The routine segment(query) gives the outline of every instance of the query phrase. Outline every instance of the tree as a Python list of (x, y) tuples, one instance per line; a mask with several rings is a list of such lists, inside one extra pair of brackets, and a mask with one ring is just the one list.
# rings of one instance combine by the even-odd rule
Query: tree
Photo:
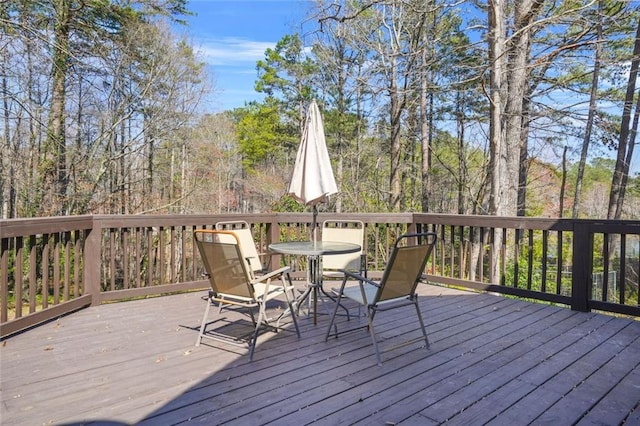
[(601, 62), (601, 57), (603, 38), (603, 20), (602, 13), (604, 5), (604, 0), (598, 0), (598, 20), (596, 26), (596, 37), (594, 53), (594, 61), (588, 113), (578, 169), (576, 180), (572, 217), (577, 219), (582, 189), (582, 182), (584, 174), (584, 170), (587, 159), (589, 145), (591, 141), (591, 137), (596, 111), (596, 105), (598, 94), (598, 88), (600, 76)]
[(284, 146), (288, 146), (282, 141), (287, 139), (291, 140), (291, 136), (285, 137), (281, 132), (283, 128), (280, 118), (277, 104), (273, 98), (267, 98), (264, 103), (253, 102), (234, 111), (234, 116), (242, 161), (245, 171), (252, 174), (257, 168), (268, 164), (275, 165), (273, 156)]
[(359, 46), (356, 26), (342, 25), (335, 20), (323, 21), (327, 17), (325, 9), (320, 8), (318, 19), (323, 22), (322, 31), (314, 34), (317, 38), (313, 43), (312, 50), (316, 62), (324, 65), (318, 68), (319, 78), (314, 79), (314, 90), (321, 95), (324, 114), (325, 132), (330, 153), (336, 165), (334, 169), (339, 192), (335, 197), (335, 212), (342, 212), (344, 200), (348, 197), (352, 200), (352, 207), (359, 204), (361, 179), (360, 178), (362, 160), (360, 143), (366, 119), (357, 113), (362, 110), (362, 102), (368, 90), (360, 83), (364, 78), (364, 64), (366, 60), (366, 54)]
[[(613, 175), (607, 217), (609, 219), (620, 219), (625, 196), (626, 186), (628, 181), (629, 169), (633, 155), (638, 125), (638, 118), (640, 115), (640, 97), (636, 92), (636, 86), (638, 75), (638, 69), (640, 65), (640, 19), (638, 19), (638, 23), (634, 45), (633, 53), (624, 103), (618, 143), (616, 163)], [(631, 127), (631, 118), (634, 105), (634, 99), (636, 104), (633, 122)]]
[(262, 93), (280, 102), (287, 119), (297, 123), (301, 134), (304, 123), (304, 109), (314, 96), (312, 80), (316, 76), (317, 64), (308, 56), (304, 52), (302, 41), (296, 33), (295, 35), (286, 35), (278, 41), (274, 49), (266, 49), (265, 54), (265, 59), (257, 62), (258, 79), (255, 84), (256, 91)]
[[(7, 11), (5, 24), (18, 36), (11, 39), (11, 49), (19, 49), (24, 45), (27, 52), (50, 51), (48, 76), (35, 69), (33, 62), (28, 63), (27, 72), (32, 76), (25, 86), (32, 96), (44, 86), (50, 91), (45, 103), (38, 106), (46, 111), (44, 129), (35, 115), (29, 115), (31, 135), (45, 134), (43, 143), (30, 153), (34, 159), (34, 187), (38, 188), (33, 203), (39, 209), (39, 214), (73, 214), (72, 187), (71, 176), (73, 172), (71, 155), (80, 155), (76, 148), (82, 141), (82, 131), (80, 127), (85, 118), (82, 108), (83, 96), (79, 100), (76, 116), (70, 114), (75, 108), (68, 102), (76, 89), (80, 91), (95, 90), (90, 83), (101, 71), (100, 64), (108, 52), (102, 46), (114, 46), (122, 35), (139, 23), (147, 23), (161, 15), (165, 17), (186, 13), (184, 0), (174, 0), (159, 2), (145, 0), (137, 3), (122, 4), (104, 1), (84, 2), (65, 0), (35, 4), (21, 0), (12, 0), (6, 3)], [(20, 114), (36, 110), (30, 102), (18, 104), (15, 110)], [(71, 145), (69, 137), (75, 133), (75, 145)], [(14, 61), (14, 65), (23, 66), (20, 61)], [(72, 128), (71, 123), (78, 127)]]
[(233, 113), (227, 112), (221, 114), (205, 115), (192, 127), (187, 130), (186, 139), (190, 141), (186, 148), (189, 161), (186, 178), (191, 188), (191, 193), (198, 196), (187, 198), (185, 211), (195, 213), (229, 213), (238, 211), (243, 201), (240, 197), (242, 193), (237, 189), (242, 187), (243, 174), (242, 170), (240, 149), (237, 141)]
[[(48, 4), (13, 0), (0, 4), (2, 32), (3, 155), (0, 161), (0, 196), (6, 216), (32, 216), (49, 214), (207, 211), (261, 211), (269, 208), (284, 192), (300, 137), (305, 107), (313, 97), (322, 105), (327, 139), (341, 192), (335, 199), (335, 211), (422, 211), (510, 215), (551, 214), (544, 194), (557, 199), (552, 155), (565, 145), (569, 154), (583, 146), (584, 162), (599, 148), (615, 147), (620, 162), (612, 181), (612, 215), (627, 215), (632, 204), (624, 202), (626, 186), (636, 184), (629, 171), (639, 118), (636, 78), (628, 78), (629, 63), (634, 76), (633, 38), (637, 30), (637, 7), (614, 0), (595, 1), (491, 0), (484, 2), (445, 3), (439, 0), (357, 0), (339, 4), (319, 0), (311, 30), (283, 37), (257, 65), (256, 89), (267, 97), (223, 116), (200, 119), (195, 109), (208, 86), (203, 67), (186, 41), (175, 38), (164, 22), (181, 12), (181, 1), (142, 0), (132, 3), (57, 1)], [(576, 183), (575, 199), (598, 199), (589, 178), (590, 168), (585, 164), (583, 178), (571, 167), (570, 176)], [(573, 208), (581, 214), (599, 214), (576, 203)], [(219, 174), (205, 173), (207, 161), (217, 166)], [(487, 240), (474, 238), (472, 250), (478, 250)], [(206, 178), (215, 183), (216, 192), (205, 188)], [(192, 194), (207, 194), (209, 205)], [(486, 13), (485, 17), (467, 10), (473, 7)], [(605, 107), (618, 105), (623, 115)], [(597, 180), (600, 191), (610, 186)]]
[[(520, 168), (526, 158), (528, 134), (525, 130), (530, 96), (528, 81), (531, 72), (530, 61), (533, 32), (535, 28), (534, 24), (544, 4), (544, 0), (531, 0), (517, 1), (508, 7), (505, 0), (488, 0), (489, 26), (488, 38), (490, 66), (490, 118), (491, 173), (492, 177), (490, 208), (491, 214), (504, 215), (515, 215), (518, 210), (518, 188), (522, 181)], [(513, 26), (510, 38), (507, 31), (507, 10), (513, 10)]]
[[(146, 1), (125, 6), (108, 2), (88, 2), (58, 1), (51, 4), (14, 0), (3, 4), (3, 29), (7, 29), (6, 50), (17, 54), (3, 56), (4, 65), (16, 71), (3, 76), (5, 106), (5, 134), (15, 142), (16, 179), (3, 180), (2, 194), (9, 194), (16, 215), (71, 214), (89, 211), (126, 212), (144, 207), (136, 201), (137, 195), (146, 200), (145, 191), (136, 191), (134, 186), (143, 181), (138, 154), (147, 150), (143, 139), (153, 133), (152, 141), (167, 141), (174, 130), (186, 124), (204, 90), (202, 65), (195, 62), (191, 47), (175, 42), (162, 27), (163, 18), (186, 12), (183, 1)], [(167, 187), (174, 196), (181, 197), (174, 180), (170, 180)], [(173, 170), (184, 170), (184, 158)], [(150, 111), (155, 111), (153, 119), (149, 121)], [(146, 194), (154, 193), (152, 187)]]
[(45, 143), (41, 171), (44, 188), (50, 188), (51, 202), (59, 208), (54, 213), (61, 214), (68, 214), (69, 210), (67, 189), (69, 176), (67, 165), (66, 117), (67, 86), (69, 66), (74, 56), (78, 55), (78, 49), (85, 45), (91, 45), (91, 40), (98, 38), (107, 38), (119, 32), (127, 19), (136, 19), (136, 13), (128, 7), (120, 8), (107, 2), (97, 2), (87, 3), (70, 0), (55, 0), (52, 4), (51, 17), (53, 28), (51, 78), (52, 83), (47, 130), (47, 138)]

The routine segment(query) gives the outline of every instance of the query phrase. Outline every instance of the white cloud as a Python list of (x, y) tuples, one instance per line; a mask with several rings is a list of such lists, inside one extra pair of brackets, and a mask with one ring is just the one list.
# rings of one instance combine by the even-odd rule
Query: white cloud
[(257, 61), (264, 58), (265, 50), (274, 47), (276, 43), (272, 42), (257, 41), (240, 38), (228, 37), (218, 39), (200, 39), (202, 44), (197, 51), (203, 61), (211, 65), (216, 66), (232, 66), (249, 65), (253, 70)]

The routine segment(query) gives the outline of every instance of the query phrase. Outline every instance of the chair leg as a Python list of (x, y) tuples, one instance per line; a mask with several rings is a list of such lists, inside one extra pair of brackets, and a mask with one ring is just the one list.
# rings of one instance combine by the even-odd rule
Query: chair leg
[[(296, 331), (298, 338), (300, 338), (301, 337), (299, 327), (298, 325), (296, 313), (294, 312), (296, 308), (292, 302), (288, 300), (288, 304), (291, 315)], [(279, 319), (277, 325), (279, 328)]]
[(373, 319), (375, 315), (375, 310), (368, 309), (368, 313), (367, 317), (368, 321), (370, 334), (373, 342), (374, 347), (376, 354), (377, 364), (382, 367), (382, 362), (380, 353), (373, 324)]
[(205, 329), (207, 322), (210, 307), (212, 303), (211, 298), (207, 298), (207, 303), (201, 324), (201, 325), (198, 337), (195, 346), (199, 346), (203, 335), (204, 335)]
[(424, 337), (426, 346), (424, 347), (429, 350), (430, 345), (426, 331), (424, 323), (419, 306), (417, 296), (414, 299), (415, 306), (417, 313), (422, 332)]
[(336, 327), (335, 328), (334, 332), (336, 339), (338, 336), (337, 323), (335, 326), (334, 324), (338, 309), (340, 305), (340, 301), (342, 296), (342, 292), (340, 292), (337, 297), (333, 313), (331, 314), (330, 321), (325, 338), (325, 342), (329, 340), (328, 339), (330, 335), (332, 326)]
[(249, 314), (251, 318), (253, 324), (256, 325), (257, 322), (256, 321), (253, 311), (253, 309), (249, 307), (248, 310), (249, 310)]
[[(338, 302), (336, 298), (327, 292), (321, 287), (320, 286), (320, 290), (319, 294), (322, 299), (324, 305), (325, 301), (324, 297), (322, 297), (322, 293), (327, 298), (333, 302), (336, 302), (345, 311), (348, 322), (350, 319), (350, 313), (349, 309), (345, 306), (339, 303)], [(329, 308), (325, 307), (327, 314), (330, 314)], [(360, 309), (361, 305), (358, 305), (359, 314), (360, 316)]]
[[(257, 341), (257, 339), (262, 322), (265, 317), (265, 307), (264, 302), (260, 304), (258, 319), (255, 323), (255, 329), (253, 335), (251, 339), (250, 346), (249, 360), (252, 361)], [(250, 308), (252, 318), (254, 317), (251, 309)]]
[[(295, 301), (295, 294), (293, 290), (293, 286), (290, 287), (292, 291), (293, 301), (290, 297), (285, 282), (282, 283), (285, 285), (285, 289), (284, 293), (288, 306), (288, 310), (291, 315), (296, 331), (298, 338), (300, 338), (300, 333), (297, 321), (297, 318), (295, 310), (298, 309), (297, 304)], [(278, 319), (276, 323), (276, 327), (279, 328), (280, 326), (280, 319), (286, 314), (286, 310)], [(290, 283), (290, 277), (289, 280)]]

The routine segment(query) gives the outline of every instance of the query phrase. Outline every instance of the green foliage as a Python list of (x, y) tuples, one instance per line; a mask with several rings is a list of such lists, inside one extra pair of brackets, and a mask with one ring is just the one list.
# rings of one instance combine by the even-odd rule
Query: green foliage
[(300, 105), (306, 105), (315, 95), (312, 83), (318, 68), (317, 64), (304, 52), (304, 46), (299, 34), (285, 35), (276, 45), (274, 49), (266, 49), (265, 54), (265, 59), (257, 62), (258, 79), (255, 84), (255, 91), (266, 94), (281, 103), (282, 111), (287, 119), (299, 124), (302, 117)]
[[(592, 160), (590, 164), (585, 165), (583, 180), (583, 186), (586, 190), (597, 184), (603, 184), (610, 185), (613, 171), (615, 167), (615, 160), (609, 158), (597, 157)], [(573, 164), (569, 171), (569, 175), (573, 181), (577, 172), (577, 164)]]
[[(255, 90), (266, 95), (265, 101), (251, 103), (233, 112), (233, 150), (216, 149), (226, 168), (217, 167), (216, 205), (231, 211), (244, 203), (255, 203), (256, 210), (265, 208), (283, 192), (281, 185), (292, 168), (306, 106), (313, 97), (321, 104), (330, 154), (341, 191), (332, 201), (344, 211), (389, 211), (389, 194), (399, 192), (397, 209), (455, 213), (485, 213), (489, 183), (489, 69), (485, 31), (489, 30), (485, 6), (476, 2), (458, 3), (409, 1), (390, 2), (345, 1), (338, 9), (317, 3), (318, 19), (304, 25), (319, 23), (322, 30), (286, 35), (256, 63)], [(165, 23), (180, 22), (180, 16), (189, 15), (186, 0), (28, 2), (24, 0), (8, 0), (0, 10), (7, 48), (2, 56), (7, 73), (9, 101), (7, 141), (15, 141), (14, 155), (5, 164), (16, 164), (16, 189), (4, 182), (3, 194), (16, 194), (9, 210), (23, 216), (65, 213), (151, 211), (169, 205), (182, 210), (199, 192), (192, 182), (208, 182), (210, 161), (187, 158), (194, 143), (185, 127), (194, 122), (197, 99), (207, 91), (204, 67), (185, 40), (176, 43)], [(591, 87), (597, 24), (603, 24), (601, 83), (591, 145), (615, 149), (620, 131), (620, 110), (628, 76), (639, 9), (629, 2), (610, 0), (590, 3), (564, 0), (556, 4), (544, 2), (531, 30), (531, 53), (524, 67), (528, 88), (524, 98), (533, 108), (521, 118), (527, 123), (529, 162), (537, 155), (554, 162), (555, 143), (575, 144), (583, 132), (586, 100)], [(548, 165), (547, 171), (527, 180), (527, 215), (548, 215), (550, 200), (557, 204), (561, 168)], [(610, 188), (613, 164), (597, 159), (586, 169), (584, 188), (591, 200)], [(516, 28), (514, 2), (507, 3), (505, 21), (510, 32)], [(627, 197), (638, 197), (639, 180), (630, 176)], [(571, 198), (573, 179), (568, 179), (566, 199)], [(55, 5), (67, 6), (68, 14), (58, 14)], [(52, 70), (63, 75), (53, 85)], [(54, 28), (65, 28), (56, 42)], [(31, 37), (32, 34), (49, 34), (51, 38)], [(60, 99), (54, 112), (50, 100)], [(637, 211), (633, 199), (627, 211)], [(199, 201), (205, 210), (214, 204)], [(509, 44), (521, 34), (512, 32)], [(49, 118), (59, 121), (47, 128)]]
[[(512, 255), (506, 266), (504, 281), (506, 286), (547, 293), (557, 293), (569, 295), (571, 291), (571, 278), (570, 267), (572, 263), (572, 242), (570, 238), (563, 237), (560, 256), (558, 256), (558, 233), (549, 231), (547, 245), (546, 260), (543, 256), (543, 231), (533, 231), (531, 246), (527, 234), (521, 234), (518, 247), (517, 264)], [(560, 289), (557, 288), (558, 273), (560, 276)], [(529, 280), (529, 273), (531, 273), (531, 280)], [(558, 263), (561, 258), (563, 263)], [(545, 277), (541, 274), (545, 271)]]
[(482, 192), (484, 187), (486, 174), (485, 168), (487, 161), (485, 153), (479, 148), (469, 144), (462, 144), (450, 133), (443, 131), (437, 131), (434, 136), (433, 142), (431, 146), (431, 153), (433, 161), (430, 170), (432, 181), (437, 183), (437, 190), (432, 193), (430, 201), (432, 211), (447, 212), (461, 210), (457, 204), (461, 201), (466, 213), (476, 213), (481, 210), (482, 200)]
[(627, 190), (629, 195), (630, 196), (634, 198), (640, 198), (640, 171), (635, 174), (636, 175), (629, 178)]
[[(51, 304), (58, 303), (62, 300), (69, 300), (81, 294), (82, 285), (75, 281), (75, 276), (81, 274), (83, 266), (75, 247), (83, 244), (78, 240), (82, 238), (78, 233), (70, 233), (64, 232), (59, 234), (33, 236), (29, 238), (21, 238), (9, 239), (9, 249), (7, 253), (7, 303), (10, 319), (20, 307), (23, 316), (34, 308), (38, 310), (42, 309), (44, 297)], [(56, 285), (56, 276), (58, 288), (53, 287)], [(43, 268), (46, 262), (47, 268)]]
[(253, 102), (242, 108), (238, 108), (233, 112), (243, 165), (246, 171), (253, 172), (258, 165), (274, 159), (275, 154), (284, 147), (292, 146), (294, 138), (289, 128), (281, 123), (278, 106), (270, 97), (262, 103)]
[(271, 206), (272, 212), (304, 212), (306, 207), (291, 196), (287, 194), (285, 194), (275, 203)]
[[(518, 248), (519, 255), (516, 263), (512, 258), (507, 262), (504, 280), (506, 286), (521, 288), (540, 292), (570, 296), (572, 283), (572, 242), (569, 236), (563, 237), (560, 257), (557, 252), (558, 242), (558, 233), (548, 232), (548, 241), (547, 258), (543, 260), (542, 231), (533, 231), (533, 243), (530, 247), (527, 235), (522, 238)], [(597, 300), (603, 300), (602, 284), (606, 261), (608, 265), (608, 301), (618, 301), (619, 295), (615, 290), (622, 284), (618, 278), (621, 274), (622, 267), (621, 262), (620, 243), (614, 239), (608, 242), (603, 234), (595, 234), (593, 246), (593, 297)], [(626, 264), (625, 303), (633, 305), (638, 301), (637, 270), (638, 261), (636, 252), (632, 251), (624, 254), (626, 258)], [(612, 251), (607, 260), (603, 256), (604, 245), (612, 243)], [(543, 262), (546, 262), (545, 276), (543, 276)], [(560, 288), (558, 288), (558, 277), (560, 277)], [(529, 272), (532, 276), (529, 281)], [(563, 263), (558, 263), (561, 258)]]
[(326, 139), (329, 149), (336, 148), (337, 152), (342, 152), (344, 148), (350, 146), (352, 142), (356, 140), (359, 130), (364, 124), (361, 119), (359, 121), (357, 115), (352, 113), (342, 113), (336, 109), (328, 109), (323, 112), (323, 120)]

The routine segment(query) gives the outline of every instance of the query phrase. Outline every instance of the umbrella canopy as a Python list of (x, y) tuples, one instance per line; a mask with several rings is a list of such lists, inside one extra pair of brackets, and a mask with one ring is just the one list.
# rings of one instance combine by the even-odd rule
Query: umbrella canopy
[(293, 173), (289, 188), (289, 194), (303, 204), (316, 206), (317, 203), (326, 201), (327, 197), (338, 192), (326, 145), (322, 118), (317, 104), (314, 99), (309, 106), (306, 117), (303, 133), (297, 155)]

